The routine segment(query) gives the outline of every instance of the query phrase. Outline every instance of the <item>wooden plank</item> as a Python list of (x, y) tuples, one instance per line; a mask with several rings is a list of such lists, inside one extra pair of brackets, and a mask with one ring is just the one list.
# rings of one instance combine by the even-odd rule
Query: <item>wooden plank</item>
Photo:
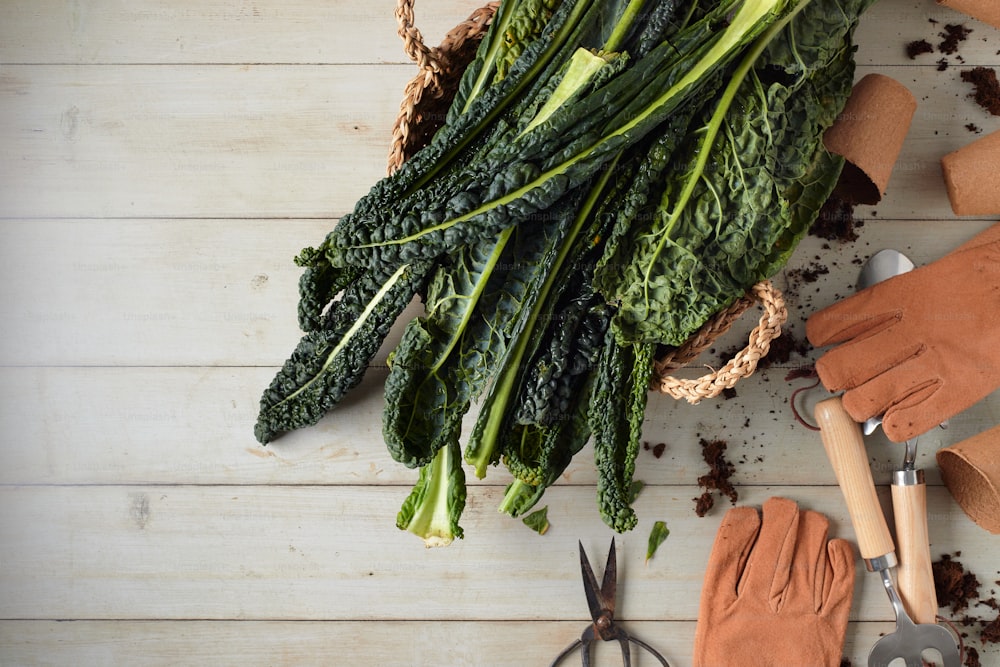
[[(411, 485), (417, 473), (390, 459), (381, 436), (383, 370), (374, 369), (343, 404), (315, 426), (282, 436), (264, 449), (252, 437), (259, 396), (273, 374), (273, 368), (8, 368), (0, 370), (0, 423), (4, 423), (6, 444), (0, 484), (150, 484)], [(649, 484), (693, 485), (707, 471), (698, 442), (702, 439), (722, 439), (728, 443), (727, 458), (735, 464), (732, 480), (737, 488), (788, 483), (829, 485), (836, 483), (817, 435), (796, 423), (787, 400), (797, 385), (785, 381), (786, 368), (763, 370), (738, 385), (737, 398), (709, 400), (695, 407), (663, 396), (651, 395), (642, 437), (651, 447), (640, 451), (636, 477)], [(952, 421), (947, 430), (938, 429), (921, 437), (918, 462), (926, 470), (929, 484), (940, 484), (934, 451), (982, 431), (1000, 421), (1000, 392), (996, 392)], [(886, 484), (901, 461), (901, 450), (878, 433), (868, 437), (868, 447), (877, 483)], [(590, 447), (578, 454), (563, 476), (563, 483), (592, 484), (597, 480)], [(469, 470), (467, 483), (504, 486), (511, 479), (504, 468), (495, 468), (480, 482)], [(468, 415), (465, 427), (468, 433), (476, 411)], [(665, 448), (658, 458), (653, 451), (660, 442)], [(815, 391), (812, 400), (825, 395)]]
[[(581, 620), (534, 622), (504, 619), (483, 622), (445, 621), (314, 622), (310, 621), (171, 622), (87, 621), (61, 622), (39, 621), (0, 621), (0, 644), (9, 663), (30, 667), (45, 665), (130, 665), (138, 667), (174, 667), (179, 664), (211, 664), (220, 667), (272, 667), (311, 664), (376, 664), (387, 667), (437, 666), (446, 660), (450, 667), (518, 667), (547, 664), (579, 634), (585, 621), (581, 610)], [(687, 621), (625, 621), (625, 629), (657, 648), (674, 666), (692, 665), (695, 623)], [(866, 664), (868, 650), (881, 635), (892, 630), (890, 622), (850, 622), (843, 653), (855, 665)], [(617, 664), (617, 645), (599, 645), (594, 664)], [(654, 665), (644, 653), (634, 648), (632, 665), (643, 667)], [(997, 651), (986, 649), (979, 657), (989, 660)]]
[[(396, 31), (395, 0), (369, 0), (363, 3), (341, 0), (318, 3), (308, 0), (259, 0), (255, 2), (134, 0), (124, 4), (110, 0), (99, 0), (83, 3), (66, 0), (13, 0), (0, 4), (0, 62), (41, 64), (254, 63), (323, 64), (409, 62)], [(429, 46), (437, 45), (447, 32), (483, 4), (470, 0), (437, 0), (416, 3), (416, 22)]]
[[(82, 4), (68, 0), (11, 0), (0, 5), (0, 63), (63, 64), (231, 63), (339, 64), (406, 61), (396, 30), (393, 0), (371, 0), (363, 4), (342, 0), (317, 3), (306, 0), (259, 0), (254, 2), (134, 0), (125, 5), (107, 0), (98, 0)], [(869, 9), (858, 28), (858, 63), (886, 66), (911, 66), (938, 58), (941, 54), (912, 61), (905, 56), (905, 43), (924, 38), (936, 44), (945, 23), (963, 23), (974, 30), (970, 43), (963, 45), (962, 51), (979, 55), (977, 40), (996, 38), (996, 29), (928, 0), (882, 0)], [(416, 23), (430, 46), (438, 44), (446, 32), (486, 2), (467, 0), (438, 0), (416, 3)], [(966, 57), (967, 63), (978, 62), (976, 58)]]
[(317, 66), (242, 65), (238, 66), (4, 66), (0, 71), (0, 141), (8, 158), (0, 165), (0, 217), (327, 217), (341, 214), (385, 172), (391, 129), (406, 81), (416, 73), (413, 67), (401, 65)]
[[(593, 486), (556, 486), (547, 497), (552, 530), (540, 537), (515, 520), (499, 516), (494, 509), (503, 489), (487, 486), (471, 492), (462, 522), (466, 537), (447, 548), (426, 550), (418, 538), (395, 528), (393, 518), (407, 489), (399, 487), (36, 486), (0, 488), (0, 590), (0, 618), (47, 620), (415, 620), (574, 620), (581, 617), (577, 539), (593, 554), (605, 554), (611, 533), (593, 510)], [(638, 620), (695, 620), (705, 565), (724, 507), (701, 519), (693, 514), (687, 500), (697, 493), (694, 487), (646, 487), (636, 502), (641, 521), (635, 530), (619, 537), (620, 617)], [(961, 550), (965, 565), (988, 581), (996, 569), (989, 535), (966, 518), (940, 487), (929, 488), (929, 525), (934, 555)], [(772, 486), (747, 488), (740, 503), (759, 506), (768, 496), (783, 495), (830, 516), (832, 535), (854, 539), (839, 490), (833, 487)], [(854, 620), (889, 620), (892, 612), (877, 577), (866, 575), (859, 562)], [(672, 532), (651, 563), (644, 564), (647, 536), (654, 520), (665, 520)]]

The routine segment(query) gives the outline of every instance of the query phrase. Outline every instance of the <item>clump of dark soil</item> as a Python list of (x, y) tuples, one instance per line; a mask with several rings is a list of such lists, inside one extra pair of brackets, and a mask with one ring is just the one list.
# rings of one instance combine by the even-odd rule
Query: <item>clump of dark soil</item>
[(1000, 115), (1000, 85), (995, 69), (979, 66), (961, 72), (961, 79), (974, 85), (974, 93), (971, 95), (977, 104), (993, 115)]
[(700, 442), (703, 458), (709, 467), (709, 473), (698, 478), (697, 484), (705, 490), (700, 497), (694, 498), (696, 515), (703, 518), (712, 508), (715, 502), (714, 492), (718, 492), (722, 496), (728, 497), (734, 506), (738, 499), (738, 492), (729, 480), (735, 471), (735, 465), (725, 457), (727, 442), (720, 439), (707, 440), (703, 438)]
[(911, 60), (924, 53), (932, 53), (934, 49), (933, 45), (926, 40), (921, 39), (912, 41), (906, 44), (906, 53)]
[(863, 225), (863, 221), (856, 219), (854, 215), (854, 204), (832, 195), (825, 203), (821, 209), (816, 220), (811, 227), (809, 233), (814, 236), (832, 241), (852, 242), (858, 239), (857, 229)]
[(938, 45), (938, 50), (942, 53), (949, 55), (956, 53), (959, 47), (959, 43), (967, 39), (972, 30), (960, 24), (946, 24), (943, 32), (938, 35), (943, 39)]
[[(996, 611), (1000, 609), (1000, 602), (996, 598), (993, 590), (990, 597), (983, 597), (981, 593), (981, 583), (975, 574), (966, 570), (962, 563), (956, 559), (962, 552), (957, 552), (953, 555), (943, 554), (939, 560), (932, 563), (935, 588), (939, 606), (943, 608), (949, 608), (953, 615), (965, 611), (964, 617), (955, 620), (964, 627), (980, 626), (978, 637), (982, 644), (993, 643), (1000, 643), (1000, 615), (990, 620), (975, 617), (970, 613), (974, 608), (985, 607)], [(981, 667), (978, 649), (968, 644), (968, 640), (976, 637), (962, 631), (966, 667)]]
[(658, 459), (661, 458), (666, 448), (666, 443), (661, 442), (654, 445), (648, 442), (644, 442), (643, 445), (644, 450), (651, 451), (654, 457)]
[(968, 608), (970, 602), (978, 599), (980, 583), (975, 575), (966, 571), (961, 562), (946, 554), (932, 564), (936, 595), (939, 607), (949, 607), (953, 614)]

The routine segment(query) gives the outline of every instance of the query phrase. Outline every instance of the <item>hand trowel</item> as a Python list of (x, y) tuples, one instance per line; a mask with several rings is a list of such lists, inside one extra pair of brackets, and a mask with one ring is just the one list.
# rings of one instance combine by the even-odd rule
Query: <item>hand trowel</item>
[[(902, 467), (893, 472), (891, 488), (896, 537), (896, 546), (899, 560), (896, 583), (897, 591), (911, 618), (917, 623), (936, 623), (938, 606), (934, 585), (927, 519), (926, 488), (923, 470), (915, 468), (917, 439), (906, 441)], [(914, 268), (913, 262), (903, 254), (893, 249), (886, 249), (875, 254), (866, 262), (859, 276), (857, 288), (861, 290), (894, 276), (908, 272)], [(865, 422), (862, 429), (865, 435), (873, 433), (881, 422), (880, 417), (873, 417)]]

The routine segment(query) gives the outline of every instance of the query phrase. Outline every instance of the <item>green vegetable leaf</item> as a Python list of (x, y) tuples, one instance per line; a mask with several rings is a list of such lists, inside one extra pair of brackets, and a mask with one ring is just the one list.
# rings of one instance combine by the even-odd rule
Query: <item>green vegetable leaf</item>
[(641, 440), (641, 434), (652, 366), (653, 346), (640, 344), (620, 345), (610, 332), (597, 369), (597, 382), (592, 398), (589, 417), (594, 439), (595, 464), (598, 472), (597, 490), (599, 511), (604, 521), (619, 533), (631, 530), (638, 520), (632, 507), (633, 477)]
[(523, 517), (522, 521), (527, 526), (536, 532), (540, 535), (544, 535), (550, 527), (548, 516), (548, 505), (542, 508), (534, 511)]
[(466, 501), (465, 473), (461, 461), (461, 450), (456, 442), (440, 449), (430, 463), (420, 469), (418, 481), (404, 502), (397, 516), (397, 527), (410, 532), (423, 539), (426, 547), (446, 546), (456, 538), (464, 538), (464, 532), (459, 523)]
[(669, 529), (664, 521), (656, 521), (649, 535), (646, 556), (647, 563), (654, 555), (660, 546), (666, 539), (670, 533)]
[(422, 284), (428, 268), (426, 263), (405, 265), (386, 276), (367, 271), (350, 285), (325, 317), (322, 327), (306, 333), (262, 396), (254, 435), (264, 445), (282, 432), (313, 425), (339, 402), (348, 391), (360, 382), (370, 362), (398, 316), (409, 303)]

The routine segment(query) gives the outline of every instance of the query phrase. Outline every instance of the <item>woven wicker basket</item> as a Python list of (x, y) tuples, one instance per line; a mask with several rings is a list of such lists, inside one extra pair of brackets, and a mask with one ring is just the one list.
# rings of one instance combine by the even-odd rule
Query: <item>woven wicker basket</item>
[[(705, 398), (712, 398), (735, 386), (738, 381), (753, 374), (762, 358), (768, 353), (771, 344), (781, 333), (781, 327), (787, 319), (787, 311), (781, 294), (768, 279), (755, 285), (749, 293), (715, 316), (683, 345), (669, 350), (657, 359), (651, 388), (662, 393), (694, 404)], [(427, 47), (414, 22), (414, 0), (398, 0), (396, 11), (398, 30), (406, 54), (417, 64), (419, 72), (406, 86), (392, 134), (392, 143), (388, 161), (388, 173), (395, 171), (403, 162), (426, 144), (440, 126), (465, 68), (473, 58), (479, 42), (488, 27), (500, 2), (491, 2), (477, 10), (448, 33), (438, 47)], [(723, 334), (756, 302), (765, 310), (755, 328), (750, 332), (748, 344), (722, 367), (696, 379), (680, 379), (670, 375), (694, 360)]]

